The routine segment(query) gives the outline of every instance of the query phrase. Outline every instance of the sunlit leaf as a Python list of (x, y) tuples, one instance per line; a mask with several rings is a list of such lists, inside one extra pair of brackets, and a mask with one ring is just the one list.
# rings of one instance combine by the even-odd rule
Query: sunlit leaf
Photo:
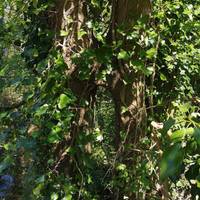
[(71, 194), (67, 194), (62, 200), (72, 200), (72, 195)]
[(156, 48), (152, 48), (146, 51), (146, 57), (150, 59), (154, 57), (156, 54), (156, 50), (157, 52)]
[(48, 142), (51, 143), (56, 143), (60, 141), (60, 138), (58, 134), (56, 133), (51, 132), (48, 136)]
[(51, 200), (57, 200), (59, 197), (57, 193), (53, 193), (52, 195), (51, 193)]
[(167, 77), (162, 73), (160, 73), (160, 79), (163, 81), (167, 81)]
[(71, 101), (70, 97), (65, 94), (61, 94), (60, 96), (58, 105), (59, 109), (62, 109), (66, 107)]
[(40, 116), (46, 113), (47, 111), (49, 106), (47, 105), (49, 104), (46, 104), (42, 105), (40, 108), (39, 106), (39, 110), (38, 108), (35, 114), (36, 116)]
[(185, 139), (183, 138), (188, 135), (189, 136), (191, 136), (195, 134), (196, 130), (197, 130), (199, 129), (191, 128), (183, 128), (185, 129), (178, 130), (172, 133), (170, 137), (172, 141), (176, 141), (177, 142), (183, 140), (181, 139)]
[(68, 35), (69, 33), (67, 31), (61, 30), (60, 32), (60, 36), (64, 36), (63, 37)]
[(79, 30), (78, 33), (78, 39), (81, 39), (85, 34), (86, 36), (87, 32), (83, 30)]
[(130, 56), (129, 55), (126, 51), (122, 49), (119, 53), (118, 55), (118, 59), (128, 60)]

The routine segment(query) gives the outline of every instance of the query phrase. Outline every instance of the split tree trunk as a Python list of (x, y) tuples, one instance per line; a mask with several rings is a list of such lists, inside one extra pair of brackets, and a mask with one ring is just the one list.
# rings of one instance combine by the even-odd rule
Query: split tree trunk
[[(91, 66), (89, 76), (87, 80), (81, 80), (79, 77), (79, 66), (72, 62), (72, 54), (81, 54), (82, 50), (85, 49), (94, 48), (94, 43), (91, 32), (86, 28), (87, 16), (87, 2), (83, 0), (57, 0), (57, 18), (55, 26), (57, 30), (64, 30), (68, 32), (68, 35), (60, 40), (63, 56), (68, 67), (66, 74), (69, 78), (68, 86), (78, 98), (76, 116), (71, 126), (71, 138), (70, 145), (74, 145), (77, 135), (90, 129), (92, 120), (89, 111), (92, 107), (97, 86), (95, 82), (95, 66)], [(139, 139), (144, 133), (146, 117), (146, 112), (144, 99), (145, 85), (145, 79), (144, 74), (135, 71), (129, 66), (128, 62), (113, 57), (113, 69), (111, 73), (107, 78), (107, 84), (115, 105), (115, 114), (116, 118), (115, 127), (116, 132), (114, 137), (116, 150), (119, 154), (123, 162), (129, 161), (131, 151), (127, 152), (122, 151), (124, 144), (128, 144), (137, 145)], [(148, 16), (151, 11), (151, 5), (150, 0), (112, 0), (112, 15), (110, 31), (111, 35), (108, 36), (111, 44), (120, 40), (124, 41), (122, 47), (125, 51), (133, 49), (134, 43), (130, 45), (126, 41), (117, 31), (118, 27), (123, 27), (124, 32), (128, 32), (131, 28), (141, 16)], [(79, 38), (78, 33), (81, 30), (87, 33), (81, 38)], [(129, 83), (125, 84), (124, 81), (125, 77), (129, 79)], [(89, 104), (82, 105), (80, 101), (87, 101)], [(123, 107), (127, 108), (126, 112), (122, 112)], [(136, 54), (133, 59), (137, 59), (137, 51)], [(126, 135), (122, 140), (122, 134)], [(119, 199), (120, 195), (114, 198)], [(126, 157), (122, 159), (122, 154)], [(62, 160), (66, 160), (65, 155)], [(130, 194), (130, 197), (135, 197)]]
[[(69, 88), (73, 91), (75, 95), (88, 101), (90, 101), (95, 90), (96, 89), (95, 78), (94, 68), (91, 67), (91, 74), (87, 81), (81, 81), (79, 77), (79, 67), (74, 64), (71, 59), (71, 56), (75, 53), (79, 54), (84, 49), (93, 48), (92, 34), (87, 29), (85, 24), (87, 21), (87, 6), (85, 1), (81, 0), (58, 0), (58, 12), (56, 27), (65, 30), (70, 33), (62, 41), (62, 48), (63, 56), (68, 67), (67, 74), (69, 77)], [(131, 132), (135, 139), (138, 137), (141, 125), (145, 120), (144, 90), (145, 84), (145, 76), (141, 73), (137, 73), (124, 61), (113, 58), (113, 70), (107, 81), (115, 103), (116, 111), (116, 128), (118, 131), (116, 138), (116, 146), (118, 146), (120, 142), (120, 131)], [(126, 50), (130, 50), (131, 48), (117, 31), (120, 26), (123, 26), (125, 31), (128, 31), (136, 22), (139, 17), (150, 14), (151, 6), (150, 0), (114, 0), (113, 5), (112, 24), (111, 28), (112, 36), (111, 42), (116, 42), (120, 40), (124, 40), (123, 49)], [(80, 30), (87, 33), (81, 38), (77, 37)], [(127, 107), (128, 111), (122, 114), (121, 111), (122, 106)], [(129, 79), (129, 83), (125, 85), (123, 81), (126, 75)], [(83, 124), (83, 119), (79, 119), (79, 125)], [(84, 111), (80, 111), (83, 118)], [(137, 55), (133, 58), (137, 60)]]

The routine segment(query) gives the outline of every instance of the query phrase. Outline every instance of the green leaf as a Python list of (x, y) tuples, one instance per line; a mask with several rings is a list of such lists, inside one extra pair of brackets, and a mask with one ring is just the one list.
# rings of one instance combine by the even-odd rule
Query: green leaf
[(124, 164), (118, 164), (117, 168), (116, 169), (120, 171), (124, 171), (126, 169), (126, 165)]
[(32, 0), (34, 8), (37, 8), (38, 2), (38, 0)]
[(48, 142), (51, 143), (56, 143), (60, 141), (60, 138), (58, 134), (56, 133), (51, 132), (48, 136)]
[(156, 48), (152, 48), (146, 51), (146, 57), (150, 59), (154, 57), (155, 56), (157, 51)]
[(0, 76), (5, 76), (6, 72), (6, 68), (4, 68), (0, 70)]
[(161, 180), (163, 180), (170, 176), (176, 175), (180, 170), (180, 168), (182, 164), (184, 156), (184, 152), (180, 144), (176, 144), (173, 146), (169, 148), (171, 149), (166, 150), (163, 155), (161, 162), (160, 169), (160, 174)]
[(160, 132), (163, 134), (167, 134), (167, 133), (171, 127), (175, 124), (176, 120), (172, 118), (169, 118), (168, 120), (164, 122), (164, 124), (163, 128)]
[(195, 128), (194, 131), (194, 137), (196, 141), (198, 144), (199, 146), (200, 144), (200, 128)]
[(2, 173), (8, 166), (8, 164), (4, 162), (1, 162), (0, 165), (0, 171), (1, 175)]
[(196, 180), (197, 188), (200, 188), (200, 175), (198, 175)]
[(87, 32), (83, 30), (79, 30), (81, 31), (78, 31), (78, 40), (82, 38), (83, 36), (87, 34)]
[(172, 133), (170, 137), (172, 141), (177, 142), (181, 141), (186, 135), (194, 135), (195, 131), (195, 129), (193, 128), (183, 128), (185, 129), (178, 130)]
[(33, 194), (37, 196), (40, 195), (41, 190), (44, 188), (44, 183), (39, 183), (36, 188), (33, 189)]
[(136, 69), (139, 69), (144, 67), (144, 62), (140, 60), (133, 60), (135, 61), (131, 61), (132, 66)]
[(163, 81), (167, 81), (167, 80), (166, 76), (162, 73), (160, 73), (160, 79)]
[(68, 35), (70, 33), (67, 31), (61, 30), (60, 32), (60, 36), (64, 36), (63, 37)]
[(51, 200), (57, 200), (59, 197), (57, 193), (53, 193), (52, 195), (51, 193)]
[(28, 138), (22, 137), (23, 138), (18, 138), (16, 144), (16, 146), (18, 149), (22, 147), (25, 149), (33, 149), (35, 146), (35, 141)]
[(94, 7), (99, 7), (99, 1), (95, 0), (92, 0), (91, 3)]
[(52, 127), (52, 131), (51, 132), (48, 136), (48, 142), (51, 143), (55, 143), (59, 142), (61, 138), (60, 138), (59, 134), (62, 130), (62, 128), (61, 127), (57, 125), (57, 126)]
[(0, 120), (1, 120), (7, 116), (8, 114), (8, 112), (3, 112), (1, 113), (0, 114)]
[(190, 110), (191, 104), (190, 103), (186, 103), (184, 104), (178, 106), (180, 107), (178, 107), (180, 111), (184, 113), (188, 112), (189, 108)]
[(128, 60), (129, 59), (129, 55), (126, 51), (125, 52), (122, 48), (118, 55), (118, 59)]
[(164, 59), (169, 62), (172, 61), (173, 61), (173, 57), (169, 55), (167, 55)]
[(97, 40), (101, 42), (103, 42), (103, 39), (102, 34), (97, 34), (96, 37)]
[(65, 94), (61, 94), (60, 96), (58, 105), (59, 109), (62, 109), (66, 107), (71, 101), (70, 97)]
[(152, 74), (154, 70), (153, 67), (146, 67), (143, 61), (141, 60), (133, 60), (135, 61), (131, 61), (131, 66), (138, 71), (140, 71), (147, 76), (151, 75)]
[(12, 165), (14, 161), (13, 160), (10, 156), (8, 156), (5, 158), (4, 159), (0, 164), (0, 174), (2, 174), (2, 172)]
[(36, 179), (36, 183), (40, 184), (38, 183), (44, 183), (45, 181), (45, 176), (43, 175), (41, 176)]
[(35, 114), (36, 116), (40, 116), (46, 113), (48, 109), (49, 105), (47, 104), (42, 105), (38, 110), (37, 110)]
[(62, 200), (72, 200), (72, 195), (71, 194), (67, 194)]

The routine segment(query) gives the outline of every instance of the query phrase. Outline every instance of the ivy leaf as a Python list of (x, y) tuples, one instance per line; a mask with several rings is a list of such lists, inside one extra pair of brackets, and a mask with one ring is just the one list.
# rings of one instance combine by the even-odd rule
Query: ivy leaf
[(8, 166), (8, 164), (4, 162), (1, 162), (0, 165), (0, 173), (2, 173)]
[(147, 76), (151, 75), (152, 74), (154, 70), (153, 67), (149, 66), (151, 67), (146, 67), (143, 61), (139, 60), (133, 60), (135, 61), (131, 61), (131, 64), (133, 68), (139, 71), (140, 71)]
[(62, 109), (66, 107), (71, 101), (70, 97), (65, 94), (61, 94), (60, 96), (58, 105), (59, 109)]
[(36, 144), (35, 145), (35, 141), (28, 138), (22, 137), (24, 138), (19, 138), (16, 143), (16, 146), (18, 149), (22, 147), (25, 149), (29, 149), (29, 150), (34, 148)]
[(120, 164), (117, 166), (117, 170), (122, 171), (124, 171), (126, 169), (126, 165), (124, 164)]
[(155, 56), (157, 51), (156, 48), (152, 48), (146, 51), (146, 57), (150, 59), (154, 57)]
[(200, 188), (200, 174), (198, 177), (197, 175), (196, 184), (197, 184), (197, 188)]
[(60, 141), (60, 138), (58, 134), (53, 132), (51, 132), (48, 137), (48, 139), (47, 139), (49, 143), (56, 143)]
[(32, 0), (34, 8), (37, 8), (38, 2), (38, 0)]
[(96, 37), (97, 40), (103, 42), (103, 38), (101, 34), (97, 34)]
[(200, 145), (200, 128), (195, 128), (194, 131), (194, 137), (197, 143)]
[(160, 79), (163, 81), (167, 81), (167, 80), (166, 76), (162, 73), (160, 73)]
[(41, 106), (36, 112), (35, 116), (40, 116), (46, 113), (49, 106), (47, 105), (49, 104), (45, 104)]
[(184, 153), (183, 149), (182, 149), (180, 144), (176, 144), (176, 145), (170, 147), (170, 149), (166, 150), (163, 155), (161, 162), (161, 166), (160, 172), (161, 180), (163, 180), (170, 176), (177, 175), (175, 174), (179, 173), (182, 163), (184, 155)]
[(53, 193), (51, 196), (51, 200), (57, 200), (59, 197), (57, 193)]
[(94, 7), (99, 7), (100, 6), (98, 1), (96, 0), (92, 0), (91, 3)]
[(198, 129), (193, 128), (189, 127), (191, 128), (184, 128), (176, 131), (172, 133), (170, 137), (172, 141), (177, 142), (181, 141), (186, 135), (194, 135), (195, 133)]
[(67, 194), (62, 200), (72, 200), (72, 195), (71, 194)]
[(39, 184), (40, 183), (44, 183), (45, 181), (45, 176), (43, 175), (39, 177), (34, 181)]
[(122, 50), (121, 50), (118, 55), (118, 59), (128, 60), (129, 59), (129, 55), (126, 51)]
[(3, 112), (1, 113), (0, 114), (0, 120), (1, 120), (7, 116), (8, 114), (8, 112)]
[(179, 105), (179, 110), (183, 113), (187, 113), (191, 106), (191, 104), (189, 103), (185, 103), (181, 105)]
[(14, 161), (13, 160), (10, 156), (8, 156), (5, 158), (4, 159), (1, 163), (0, 161), (0, 173), (2, 174), (3, 171), (13, 164)]
[(67, 31), (61, 30), (60, 32), (60, 36), (64, 36), (63, 37), (68, 35), (70, 33)]
[(33, 189), (33, 194), (37, 196), (39, 196), (39, 193), (40, 195), (42, 188), (43, 190), (44, 184), (45, 183), (40, 183), (37, 185), (38, 186)]
[(80, 40), (83, 36), (87, 34), (87, 32), (83, 30), (79, 30), (81, 31), (78, 31), (78, 40)]
[(172, 118), (169, 118), (168, 120), (164, 122), (164, 126), (162, 130), (160, 131), (163, 135), (167, 134), (167, 133), (174, 124), (175, 124), (176, 120)]

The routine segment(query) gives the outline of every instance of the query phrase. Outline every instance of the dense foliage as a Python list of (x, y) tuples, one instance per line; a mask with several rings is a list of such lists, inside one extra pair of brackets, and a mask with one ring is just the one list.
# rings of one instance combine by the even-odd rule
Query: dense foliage
[[(163, 199), (200, 199), (200, 115), (199, 111), (200, 99), (200, 69), (199, 65), (200, 53), (200, 0), (156, 0), (152, 1), (152, 10), (150, 16), (142, 16), (128, 28), (126, 24), (115, 31), (118, 39), (111, 41), (109, 33), (113, 10), (113, 2), (105, 0), (95, 0), (87, 1), (86, 6), (88, 15), (77, 34), (78, 41), (84, 41), (86, 36), (92, 38), (93, 44), (88, 47), (71, 47), (68, 57), (64, 53), (69, 46), (65, 46), (66, 40), (73, 36), (74, 26), (70, 26), (72, 19), (67, 19), (64, 14), (62, 23), (58, 21), (55, 14), (57, 4), (52, 0), (6, 0), (0, 3), (0, 156), (0, 175), (10, 174), (13, 178), (14, 183), (6, 195), (7, 199), (49, 199), (53, 200), (60, 199), (64, 200), (77, 199), (91, 200), (112, 199), (145, 199), (150, 200)], [(131, 137), (124, 131), (120, 132), (120, 144), (116, 146), (116, 105), (107, 81), (117, 63), (126, 63), (131, 70), (144, 77), (145, 84), (144, 89), (145, 110), (146, 116), (142, 122), (143, 133), (138, 140)], [(73, 85), (71, 79), (67, 71), (70, 67), (68, 59), (71, 65), (78, 66), (76, 81)], [(86, 118), (82, 120), (82, 124), (78, 127), (80, 119), (77, 113), (84, 107), (87, 111)], [(123, 84), (128, 87), (132, 79), (128, 74), (123, 76)], [(90, 84), (95, 79), (97, 87), (85, 90), (84, 85)], [(128, 112), (128, 106), (125, 104), (119, 108), (122, 116)], [(93, 66), (102, 67), (94, 73)], [(75, 129), (78, 134), (74, 137), (71, 133)], [(79, 89), (83, 95), (77, 96)], [(87, 96), (90, 92), (95, 95)]]

